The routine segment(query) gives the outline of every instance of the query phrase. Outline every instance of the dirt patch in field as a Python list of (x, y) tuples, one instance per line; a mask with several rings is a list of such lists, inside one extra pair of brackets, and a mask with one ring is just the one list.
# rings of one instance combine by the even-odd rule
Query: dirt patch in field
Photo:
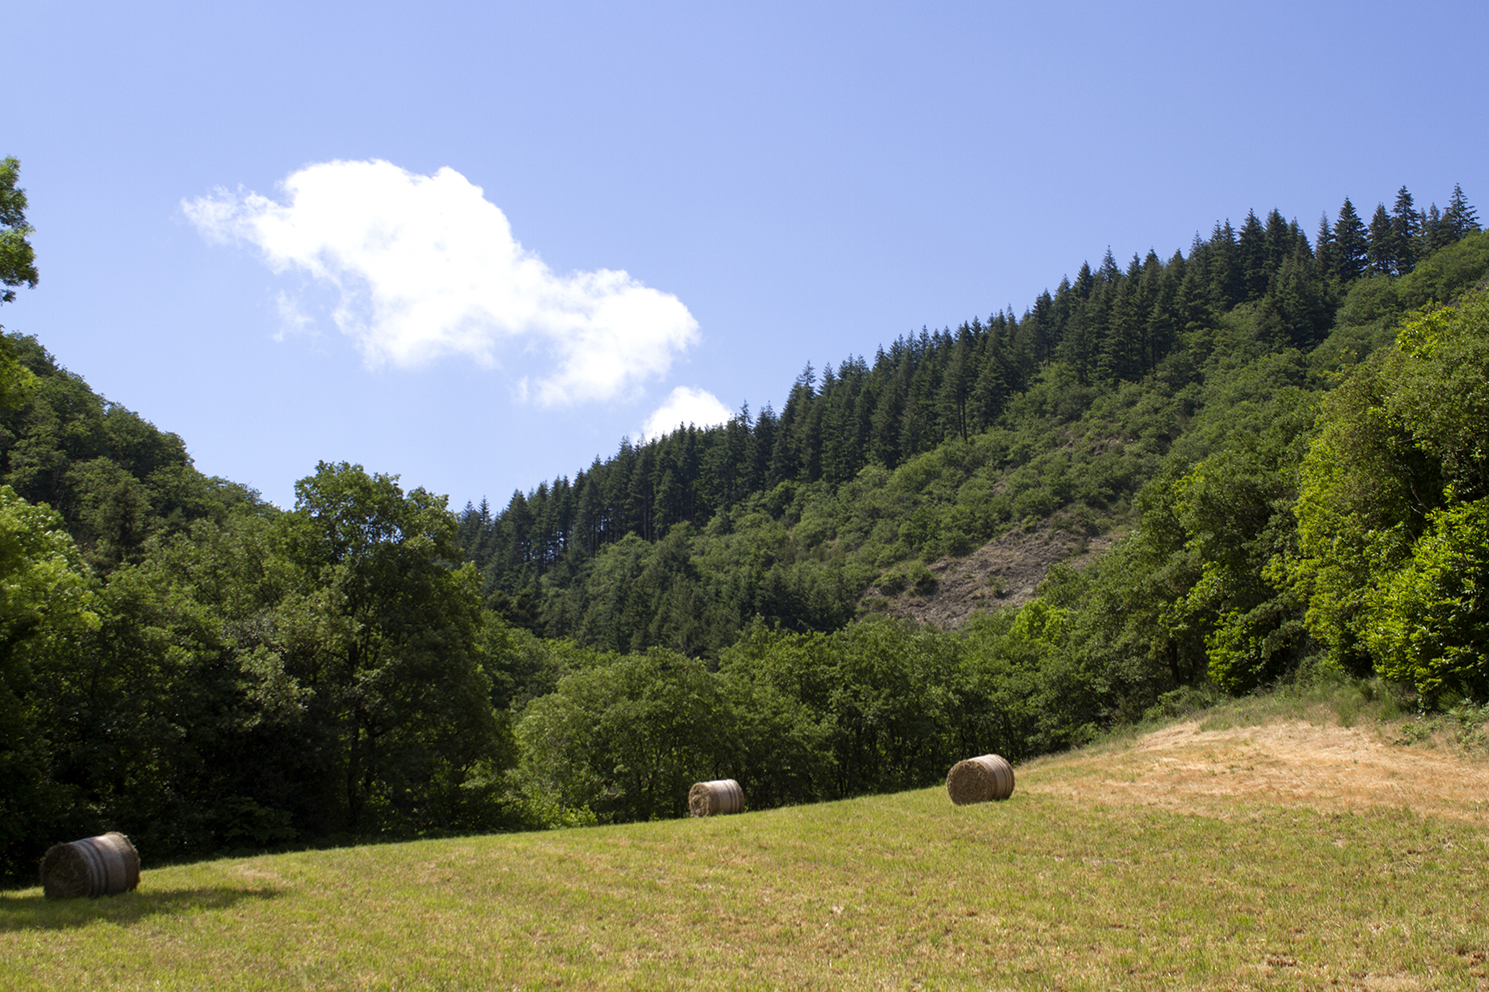
[(1030, 792), (1068, 796), (1084, 803), (1145, 805), (1188, 809), (1233, 810), (1237, 803), (1301, 805), (1328, 811), (1363, 810), (1376, 807), (1411, 808), (1414, 812), (1480, 821), (1489, 818), (1489, 763), (1483, 756), (1443, 746), (1392, 744), (1389, 730), (1292, 721), (1205, 731), (1199, 721), (1177, 724), (1141, 737), (1134, 747), (1081, 751), (1037, 761), (1020, 770), (1019, 788)]

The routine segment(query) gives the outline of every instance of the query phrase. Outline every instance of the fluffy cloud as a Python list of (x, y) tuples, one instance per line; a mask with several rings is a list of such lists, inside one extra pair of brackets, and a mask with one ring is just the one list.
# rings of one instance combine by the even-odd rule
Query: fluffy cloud
[(727, 422), (734, 414), (717, 397), (704, 390), (685, 387), (676, 387), (663, 405), (650, 415), (642, 429), (643, 438), (655, 438), (666, 434), (680, 427), (691, 424), (701, 427), (711, 426)]
[[(283, 180), (284, 203), (253, 192), (215, 190), (211, 195), (181, 202), (186, 216), (210, 242), (245, 241), (257, 247), (275, 272), (298, 270), (334, 288), (340, 299), (331, 316), (340, 330), (354, 339), (368, 365), (415, 366), (448, 356), (463, 356), (491, 366), (507, 342), (550, 355), (553, 363), (530, 385), (524, 378), (518, 388), (546, 404), (609, 399), (638, 382), (665, 373), (677, 353), (699, 340), (697, 322), (676, 297), (645, 286), (623, 271), (601, 270), (560, 276), (515, 240), (505, 214), (459, 173), (445, 167), (432, 176), (415, 175), (384, 161), (333, 162), (308, 166)], [(281, 299), (280, 309), (304, 323), (294, 302)]]

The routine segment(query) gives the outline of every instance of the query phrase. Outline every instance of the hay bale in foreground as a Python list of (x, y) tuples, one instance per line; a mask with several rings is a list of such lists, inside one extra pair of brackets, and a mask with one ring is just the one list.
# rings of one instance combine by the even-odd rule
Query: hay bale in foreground
[(732, 814), (742, 812), (744, 807), (742, 791), (737, 781), (732, 779), (725, 779), (697, 783), (692, 786), (688, 795), (688, 802), (690, 814), (695, 817)]
[(948, 773), (946, 783), (948, 793), (954, 804), (961, 805), (1006, 799), (1012, 794), (1014, 787), (1014, 774), (1010, 763), (999, 755), (989, 754), (958, 762)]
[(45, 897), (51, 899), (88, 897), (92, 898), (135, 890), (139, 881), (139, 856), (126, 835), (116, 832), (111, 832), (100, 836), (54, 845), (46, 851), (41, 863), (41, 881)]

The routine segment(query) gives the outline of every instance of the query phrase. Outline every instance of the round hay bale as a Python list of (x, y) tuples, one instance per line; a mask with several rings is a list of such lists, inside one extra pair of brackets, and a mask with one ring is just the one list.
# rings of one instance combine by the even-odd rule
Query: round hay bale
[(688, 795), (688, 802), (690, 814), (695, 817), (732, 814), (742, 812), (744, 806), (742, 790), (737, 781), (732, 779), (725, 779), (695, 783), (691, 788)]
[(962, 805), (1007, 799), (1012, 794), (1014, 787), (1014, 774), (1010, 763), (999, 755), (989, 754), (958, 762), (948, 773), (946, 783), (948, 794), (955, 805)]
[(88, 897), (93, 898), (135, 890), (139, 881), (139, 856), (128, 838), (121, 833), (111, 832), (100, 836), (54, 845), (46, 851), (41, 863), (41, 881), (45, 897), (51, 899)]

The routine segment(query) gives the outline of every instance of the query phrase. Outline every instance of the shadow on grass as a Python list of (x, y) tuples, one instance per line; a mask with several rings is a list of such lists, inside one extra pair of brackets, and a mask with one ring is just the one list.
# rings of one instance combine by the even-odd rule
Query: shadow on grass
[(12, 895), (0, 894), (0, 933), (34, 928), (56, 930), (84, 926), (101, 921), (128, 926), (154, 915), (223, 910), (248, 900), (266, 900), (278, 898), (278, 889), (264, 888), (249, 890), (225, 887), (205, 887), (185, 890), (133, 892), (93, 899), (48, 900), (42, 894)]

